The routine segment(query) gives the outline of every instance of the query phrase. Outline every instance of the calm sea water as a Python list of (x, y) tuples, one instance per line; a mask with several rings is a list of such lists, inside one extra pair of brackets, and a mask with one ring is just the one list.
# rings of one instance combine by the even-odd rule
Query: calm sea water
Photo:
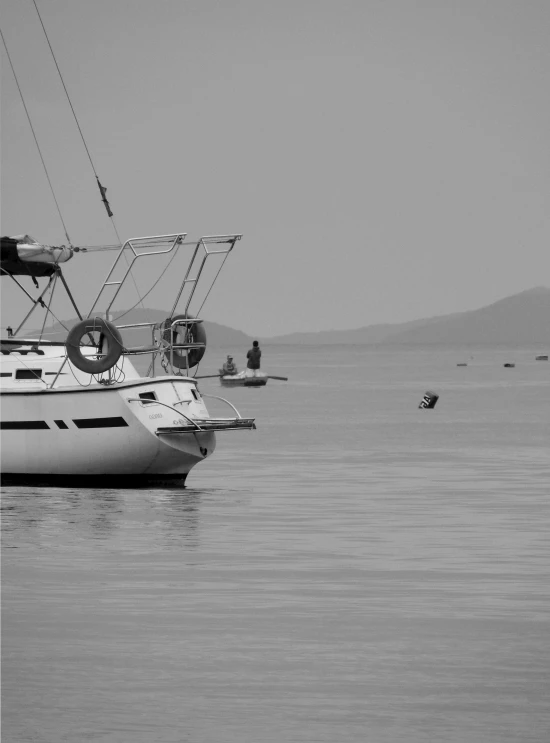
[[(265, 371), (291, 377), (288, 383), (272, 381), (263, 389), (223, 390), (214, 379), (202, 382), (201, 391), (226, 396), (246, 415), (257, 417), (258, 431), (220, 434), (215, 455), (190, 473), (187, 490), (94, 490), (5, 488), (2, 503), (2, 611), (3, 741), (124, 743), (333, 741), (416, 742), (548, 741), (550, 737), (550, 364), (533, 360), (548, 349), (500, 348), (368, 349), (344, 346), (336, 348), (264, 347)], [(215, 372), (228, 349), (210, 351), (201, 373)], [(441, 394), (435, 410), (417, 409), (427, 389)], [(213, 400), (210, 412), (224, 412)]]

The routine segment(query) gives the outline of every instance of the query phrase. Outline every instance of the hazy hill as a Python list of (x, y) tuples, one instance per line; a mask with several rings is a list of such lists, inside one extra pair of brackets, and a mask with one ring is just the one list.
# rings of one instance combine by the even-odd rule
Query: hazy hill
[(429, 320), (416, 320), (401, 324), (378, 324), (350, 330), (333, 330), (313, 332), (298, 332), (286, 335), (267, 338), (264, 342), (279, 344), (303, 344), (312, 345), (335, 344), (364, 344), (385, 342), (391, 336), (408, 328), (415, 328), (431, 321)]
[(316, 333), (297, 333), (265, 339), (270, 344), (366, 344), (373, 343), (396, 344), (432, 344), (440, 343), (459, 344), (482, 343), (490, 344), (505, 343), (523, 343), (550, 344), (550, 288), (537, 287), (503, 299), (481, 309), (398, 324), (376, 325), (343, 331), (323, 331)]
[[(204, 326), (206, 331), (208, 347), (233, 347), (242, 349), (250, 347), (253, 339), (241, 331), (220, 324), (204, 320)], [(147, 322), (161, 322), (167, 318), (167, 311), (137, 308), (115, 321), (117, 326), (127, 324)], [(145, 327), (141, 329), (121, 330), (125, 344), (131, 346), (145, 345), (150, 343), (151, 331)], [(56, 323), (53, 327), (47, 327), (43, 338), (51, 340), (65, 340), (68, 332), (60, 325)], [(63, 322), (69, 328), (73, 327), (78, 321), (76, 317)], [(25, 334), (31, 336), (37, 336), (39, 332), (35, 330)], [(124, 311), (114, 313), (115, 318)]]
[[(550, 288), (537, 287), (503, 299), (480, 309), (397, 324), (379, 324), (351, 330), (295, 333), (263, 339), (264, 344), (318, 345), (329, 344), (436, 344), (440, 343), (457, 344), (485, 344), (514, 343), (550, 345)], [(252, 338), (241, 331), (214, 322), (204, 321), (208, 346), (233, 348), (235, 353), (251, 345)], [(150, 321), (160, 322), (166, 318), (166, 312), (158, 310), (135, 309), (116, 321), (117, 325)], [(149, 343), (150, 334), (147, 329), (122, 331), (126, 345), (143, 345)], [(48, 328), (44, 337), (56, 340), (66, 340), (66, 331), (57, 324), (53, 329)], [(64, 323), (71, 328), (78, 320), (74, 318)], [(27, 335), (37, 335), (37, 331), (32, 331)]]
[(478, 343), (519, 343), (550, 344), (550, 288), (538, 287), (498, 301), (486, 307), (452, 316), (442, 317), (430, 325), (419, 327), (393, 334), (386, 342), (393, 343), (451, 343), (455, 344)]

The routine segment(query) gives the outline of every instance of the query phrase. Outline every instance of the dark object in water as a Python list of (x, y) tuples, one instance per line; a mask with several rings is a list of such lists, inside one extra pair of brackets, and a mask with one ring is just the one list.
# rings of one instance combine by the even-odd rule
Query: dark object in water
[(460, 367), (466, 367), (467, 365), (467, 363), (463, 362), (461, 363), (457, 363), (457, 366)]
[(540, 361), (548, 361), (549, 357), (548, 355), (537, 355), (535, 358), (535, 360)]
[(418, 407), (421, 409), (433, 409), (435, 406), (440, 396), (435, 393), (427, 391), (424, 396)]
[(515, 363), (505, 363), (503, 366), (506, 368), (513, 368), (515, 367)]

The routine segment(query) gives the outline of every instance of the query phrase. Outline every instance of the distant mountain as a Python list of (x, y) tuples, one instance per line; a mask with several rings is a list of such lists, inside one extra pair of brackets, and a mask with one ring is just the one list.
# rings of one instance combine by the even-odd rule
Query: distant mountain
[(481, 309), (418, 320), (400, 324), (373, 325), (352, 330), (338, 331), (323, 331), (315, 333), (297, 333), (265, 339), (268, 344), (358, 344), (380, 343), (385, 344), (474, 344), (523, 343), (550, 344), (550, 288), (537, 287), (498, 301)]
[[(204, 320), (204, 326), (206, 331), (208, 347), (249, 347), (253, 339), (241, 331), (220, 324)], [(152, 322), (160, 323), (168, 317), (166, 311), (150, 309), (136, 308), (123, 315), (124, 311), (114, 312), (114, 318), (121, 317), (114, 323), (118, 326), (137, 323)], [(125, 345), (130, 346), (149, 345), (151, 338), (151, 331), (147, 328), (121, 330)], [(56, 340), (65, 341), (68, 332), (57, 322), (53, 327), (47, 328), (44, 337), (50, 340)], [(79, 321), (77, 317), (63, 322), (66, 327), (70, 329)], [(40, 332), (36, 330), (24, 333), (30, 337), (36, 337)]]
[(419, 327), (392, 335), (387, 341), (391, 343), (451, 343), (455, 344), (478, 343), (496, 344), (501, 343), (517, 343), (550, 344), (550, 288), (538, 287), (503, 299), (480, 309), (446, 317), (436, 318), (436, 322), (428, 326)]
[[(514, 343), (550, 345), (550, 288), (537, 287), (498, 301), (481, 309), (411, 321), (399, 324), (379, 324), (351, 330), (295, 333), (263, 339), (264, 344), (321, 345), (344, 344), (485, 344)], [(235, 350), (250, 346), (252, 338), (241, 331), (210, 321), (204, 321), (208, 345), (212, 347), (231, 347)], [(134, 309), (116, 321), (117, 326), (150, 321), (161, 322), (168, 316), (164, 310)], [(122, 331), (126, 345), (136, 346), (149, 344), (151, 335), (148, 329)], [(66, 330), (58, 324), (46, 330), (45, 337), (54, 340), (66, 340)], [(64, 323), (71, 328), (78, 320), (74, 318)], [(36, 336), (39, 331), (30, 331), (27, 335)]]
[(402, 332), (405, 328), (413, 328), (424, 325), (429, 320), (416, 320), (401, 324), (378, 324), (351, 330), (335, 330), (312, 332), (298, 332), (287, 335), (266, 338), (265, 342), (277, 344), (297, 344), (312, 345), (335, 344), (364, 344), (385, 342), (393, 334)]

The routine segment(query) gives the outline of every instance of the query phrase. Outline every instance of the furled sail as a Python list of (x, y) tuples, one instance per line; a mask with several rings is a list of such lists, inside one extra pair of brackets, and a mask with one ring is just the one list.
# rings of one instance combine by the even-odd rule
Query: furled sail
[(55, 271), (58, 264), (68, 261), (73, 256), (73, 248), (64, 246), (49, 246), (39, 243), (33, 238), (28, 235), (21, 235), (12, 237), (1, 237), (1, 262), (2, 274), (17, 275), (26, 275), (36, 277), (51, 276)]

